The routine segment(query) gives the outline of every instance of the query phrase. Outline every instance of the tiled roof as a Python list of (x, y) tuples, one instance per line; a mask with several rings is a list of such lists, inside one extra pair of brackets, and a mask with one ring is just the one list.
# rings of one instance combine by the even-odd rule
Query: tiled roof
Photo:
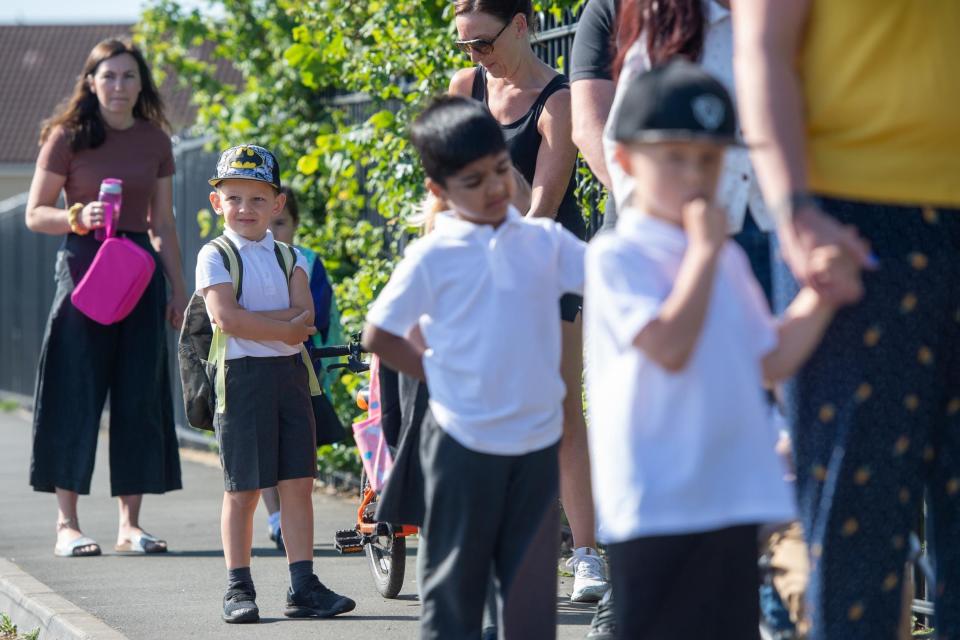
[[(90, 25), (0, 25), (0, 141), (0, 163), (34, 163), (38, 152), (38, 139), (42, 121), (52, 115), (55, 107), (69, 96), (89, 52), (97, 42), (109, 37), (131, 34), (132, 24), (94, 24)], [(165, 86), (160, 89), (166, 105), (166, 113), (174, 132), (181, 131), (195, 121), (195, 110), (189, 106), (189, 91), (172, 91)]]

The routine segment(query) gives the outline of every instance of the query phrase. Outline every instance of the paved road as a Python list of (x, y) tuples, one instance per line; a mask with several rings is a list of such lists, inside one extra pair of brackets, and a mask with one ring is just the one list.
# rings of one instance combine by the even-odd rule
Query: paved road
[[(102, 438), (91, 495), (80, 498), (80, 516), (85, 532), (103, 545), (105, 556), (97, 558), (63, 559), (53, 557), (55, 510), (54, 496), (35, 493), (27, 484), (30, 454), (30, 425), (24, 414), (0, 412), (0, 557), (7, 558), (66, 598), (134, 640), (204, 639), (301, 638), (362, 639), (367, 638), (416, 639), (419, 610), (414, 573), (415, 542), (409, 551), (407, 579), (398, 600), (383, 600), (374, 589), (363, 555), (339, 556), (332, 547), (333, 531), (349, 525), (356, 513), (353, 502), (320, 494), (315, 497), (316, 524), (315, 569), (323, 581), (333, 588), (356, 599), (359, 605), (353, 614), (327, 621), (289, 620), (281, 615), (288, 576), (285, 560), (266, 538), (263, 512), (257, 513), (253, 569), (263, 621), (260, 625), (227, 626), (219, 618), (225, 575), (219, 536), (219, 507), (222, 496), (222, 478), (220, 470), (194, 461), (183, 460), (184, 491), (145, 498), (142, 521), (144, 528), (169, 540), (171, 553), (155, 556), (128, 556), (112, 552), (117, 515), (116, 504), (109, 496), (106, 438)], [(559, 639), (581, 639), (588, 629), (592, 606), (569, 604), (570, 580), (561, 580), (558, 591)]]

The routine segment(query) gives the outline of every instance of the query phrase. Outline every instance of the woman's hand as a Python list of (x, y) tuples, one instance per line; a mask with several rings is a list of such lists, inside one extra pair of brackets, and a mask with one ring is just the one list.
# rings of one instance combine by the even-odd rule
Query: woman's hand
[(864, 287), (861, 274), (861, 265), (849, 251), (837, 245), (815, 247), (810, 251), (808, 265), (820, 289), (830, 292), (830, 297), (823, 296), (828, 303), (835, 308), (847, 304), (854, 304), (860, 301), (864, 294)]
[(185, 291), (174, 291), (166, 306), (165, 317), (173, 329), (177, 331), (181, 330), (185, 312), (188, 301)]
[(180, 252), (173, 212), (172, 196), (172, 176), (157, 179), (157, 186), (150, 207), (150, 240), (158, 254), (163, 269), (172, 289), (173, 294), (166, 308), (165, 317), (174, 329), (178, 329), (182, 326), (183, 316), (188, 300), (180, 259)]
[[(800, 282), (811, 286), (836, 306), (841, 306), (858, 302), (863, 295), (859, 269), (877, 269), (876, 259), (872, 256), (870, 243), (859, 235), (856, 227), (843, 225), (815, 206), (806, 206), (795, 212), (789, 222), (781, 225), (778, 230), (782, 254), (785, 262)], [(854, 274), (846, 273), (841, 277), (833, 277), (836, 260), (812, 259), (821, 247), (836, 247), (854, 261)]]
[(105, 218), (105, 210), (104, 203), (99, 201), (93, 201), (85, 205), (80, 215), (80, 221), (83, 226), (88, 229), (95, 229), (104, 227), (106, 223)]

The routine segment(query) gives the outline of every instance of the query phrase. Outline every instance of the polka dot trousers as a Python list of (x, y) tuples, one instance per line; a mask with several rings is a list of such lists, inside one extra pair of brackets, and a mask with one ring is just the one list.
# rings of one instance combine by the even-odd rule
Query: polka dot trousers
[[(937, 582), (933, 589), (940, 640), (960, 640), (960, 210), (889, 206), (823, 199), (822, 208), (845, 224), (853, 224), (872, 245), (881, 267), (864, 275), (866, 295), (862, 303), (840, 310), (816, 353), (786, 389), (787, 413), (793, 427), (799, 510), (810, 548), (812, 573), (808, 593), (813, 621), (812, 640), (894, 640), (898, 628), (902, 582), (910, 532), (917, 527), (925, 494), (930, 515)], [(779, 259), (774, 274), (774, 299), (781, 310), (798, 288)]]

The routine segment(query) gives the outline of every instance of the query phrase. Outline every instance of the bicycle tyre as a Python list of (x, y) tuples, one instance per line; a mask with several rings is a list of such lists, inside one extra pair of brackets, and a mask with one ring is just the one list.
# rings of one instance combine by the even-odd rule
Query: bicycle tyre
[(405, 575), (406, 546), (404, 537), (393, 535), (391, 539), (391, 544), (386, 548), (375, 542), (371, 541), (365, 547), (371, 573), (377, 590), (384, 599), (395, 599), (402, 588)]
[[(396, 598), (402, 587), (405, 576), (406, 550), (405, 538), (401, 536), (390, 535), (390, 545), (386, 546), (379, 544), (380, 538), (374, 538), (364, 545), (369, 569), (378, 593), (385, 599), (392, 599)], [(361, 496), (368, 485), (366, 474), (362, 469), (361, 474)], [(374, 500), (367, 508), (367, 512), (371, 517), (364, 519), (372, 521), (372, 515), (375, 511), (376, 501)]]

